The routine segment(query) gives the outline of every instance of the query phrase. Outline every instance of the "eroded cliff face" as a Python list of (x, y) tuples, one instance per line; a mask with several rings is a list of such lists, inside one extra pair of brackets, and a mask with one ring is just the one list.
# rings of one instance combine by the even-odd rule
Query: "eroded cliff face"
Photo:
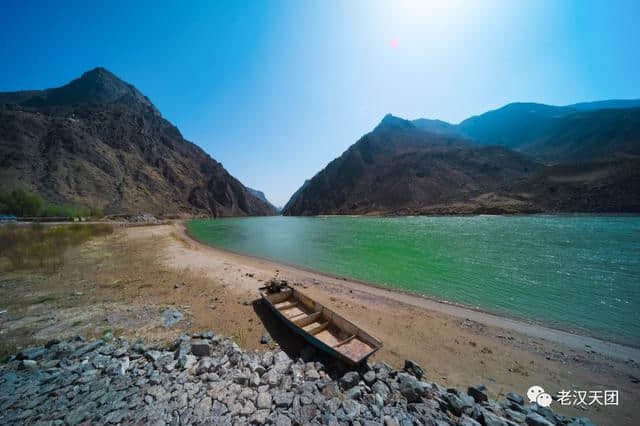
[(0, 94), (0, 181), (5, 188), (26, 187), (39, 193), (49, 201), (95, 206), (109, 213), (132, 213), (136, 212), (205, 214), (215, 216), (275, 215), (274, 209), (252, 194), (219, 163), (194, 144), (184, 139), (176, 127), (163, 118), (151, 102), (134, 87), (122, 81), (105, 69), (97, 68), (61, 88)]

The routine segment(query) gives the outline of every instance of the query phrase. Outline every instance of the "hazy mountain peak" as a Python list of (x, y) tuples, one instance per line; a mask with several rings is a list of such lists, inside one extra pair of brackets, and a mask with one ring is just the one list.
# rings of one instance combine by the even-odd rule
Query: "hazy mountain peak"
[(393, 115), (389, 113), (384, 116), (384, 117), (378, 125), (374, 130), (374, 132), (392, 129), (404, 129), (415, 128), (415, 125), (410, 121)]
[(114, 74), (103, 67), (98, 67), (84, 73), (80, 77), (61, 87), (42, 90), (4, 93), (0, 95), (0, 103), (15, 104), (27, 107), (52, 107), (85, 104), (101, 105), (106, 104), (122, 104), (144, 110), (149, 110), (155, 114), (161, 115), (146, 96), (145, 96), (132, 85), (123, 81)]

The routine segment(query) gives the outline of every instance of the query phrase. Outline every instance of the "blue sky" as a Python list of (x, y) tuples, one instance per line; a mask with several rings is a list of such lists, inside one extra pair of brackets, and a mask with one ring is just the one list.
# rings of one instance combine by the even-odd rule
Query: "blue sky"
[(281, 1), (217, 2), (210, 1), (44, 2), (3, 0), (0, 4), (0, 91), (53, 87), (64, 84), (89, 69), (102, 65), (145, 92), (167, 119), (178, 126), (186, 138), (197, 143), (245, 184), (264, 191), (277, 205), (283, 205), (304, 180), (314, 175), (390, 112), (406, 118), (438, 118), (455, 122), (515, 100), (562, 104), (605, 98), (640, 98), (640, 2), (634, 1), (386, 1)]

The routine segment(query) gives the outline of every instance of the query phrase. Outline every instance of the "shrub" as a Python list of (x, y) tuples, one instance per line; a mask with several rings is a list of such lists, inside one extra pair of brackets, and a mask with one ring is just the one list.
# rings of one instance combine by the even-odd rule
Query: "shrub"
[(70, 218), (83, 217), (103, 217), (103, 213), (101, 209), (92, 207), (84, 207), (51, 203), (47, 203), (38, 195), (22, 189), (17, 189), (7, 193), (0, 194), (0, 213), (12, 214), (21, 217), (66, 217)]
[(37, 195), (22, 189), (16, 189), (8, 193), (0, 194), (0, 208), (2, 209), (2, 213), (6, 213), (13, 214), (17, 216), (37, 216), (43, 205), (43, 200)]

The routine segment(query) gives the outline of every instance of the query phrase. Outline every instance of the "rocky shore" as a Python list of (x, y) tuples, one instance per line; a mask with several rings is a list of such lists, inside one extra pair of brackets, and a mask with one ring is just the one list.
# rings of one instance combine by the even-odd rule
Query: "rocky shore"
[(526, 404), (522, 396), (509, 392), (501, 402), (490, 400), (483, 385), (470, 388), (465, 392), (427, 381), (428, 375), (416, 362), (406, 361), (404, 371), (396, 371), (383, 362), (365, 366), (359, 372), (330, 368), (315, 359), (312, 348), (303, 351), (303, 359), (292, 360), (284, 351), (244, 351), (229, 339), (208, 332), (192, 336), (183, 335), (168, 348), (109, 338), (87, 341), (78, 336), (66, 341), (52, 340), (43, 347), (32, 347), (13, 355), (0, 368), (0, 423), (5, 424), (255, 424), (273, 424), (283, 426), (296, 424), (413, 425), (480, 425), (491, 426), (525, 424), (537, 426), (560, 425), (593, 425), (587, 418), (566, 418), (547, 408)]

